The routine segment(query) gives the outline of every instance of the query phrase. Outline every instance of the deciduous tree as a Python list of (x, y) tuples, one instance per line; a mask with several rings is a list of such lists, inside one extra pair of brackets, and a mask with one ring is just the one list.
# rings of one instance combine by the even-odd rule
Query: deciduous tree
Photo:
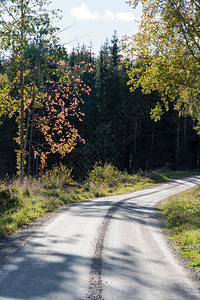
[[(124, 37), (122, 41), (124, 51), (131, 62), (134, 62), (134, 66), (128, 71), (129, 81), (132, 91), (141, 85), (143, 93), (150, 93), (153, 91), (159, 91), (166, 108), (168, 109), (170, 100), (174, 103), (174, 108), (178, 110), (182, 115), (190, 115), (196, 120), (200, 127), (200, 37), (200, 6), (198, 1), (188, 0), (190, 1), (180, 0), (142, 0), (143, 14), (138, 27), (138, 32), (130, 37)], [(152, 116), (159, 120), (162, 109), (161, 105), (157, 104)], [(132, 1), (126, 1), (134, 8), (138, 5), (140, 1), (136, 0)]]
[[(35, 80), (27, 80), (31, 71), (29, 57), (27, 57), (27, 50), (32, 43), (38, 39), (39, 37), (44, 39), (42, 40), (55, 42), (55, 38), (54, 34), (57, 29), (51, 25), (49, 12), (47, 11), (46, 6), (49, 2), (48, 0), (1, 0), (0, 15), (0, 44), (2, 51), (12, 55), (16, 65), (16, 76), (10, 84), (10, 94), (5, 97), (0, 106), (4, 108), (0, 113), (4, 113), (5, 109), (9, 109), (11, 113), (16, 114), (16, 118), (18, 125), (18, 136), (17, 141), (20, 147), (17, 153), (18, 155), (18, 166), (21, 182), (23, 181), (28, 133), (31, 103), (35, 101), (35, 100), (36, 84)], [(38, 90), (38, 100), (41, 95)], [(27, 118), (27, 125), (25, 129), (26, 116)], [(4, 96), (5, 91), (1, 90)], [(28, 110), (28, 117), (25, 115)], [(36, 64), (36, 69), (38, 69), (38, 64)]]
[(35, 155), (40, 155), (43, 166), (46, 164), (46, 159), (48, 154), (57, 153), (64, 157), (65, 155), (73, 150), (78, 142), (84, 142), (74, 124), (76, 120), (81, 122), (84, 114), (81, 110), (81, 105), (84, 103), (83, 99), (86, 95), (88, 96), (91, 90), (89, 86), (82, 81), (82, 76), (85, 72), (89, 73), (93, 72), (92, 64), (82, 61), (80, 65), (76, 65), (73, 67), (69, 67), (64, 61), (59, 61), (57, 64), (57, 72), (51, 75), (51, 79), (46, 81), (46, 95), (42, 102), (42, 110), (39, 111), (36, 117), (36, 124), (43, 136), (43, 141), (35, 150)]

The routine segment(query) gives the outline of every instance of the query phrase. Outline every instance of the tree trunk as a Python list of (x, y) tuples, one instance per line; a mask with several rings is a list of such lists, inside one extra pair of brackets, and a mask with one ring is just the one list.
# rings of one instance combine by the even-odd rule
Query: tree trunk
[(24, 175), (24, 163), (25, 165), (24, 158), (24, 69), (23, 62), (21, 62), (20, 70), (21, 72), (21, 88), (20, 111), (19, 126), (20, 134), (19, 132), (20, 136), (20, 183), (23, 183)]
[(134, 140), (133, 152), (132, 165), (132, 172), (133, 170), (133, 169), (137, 169), (137, 156), (136, 158), (137, 152), (137, 117), (135, 120), (135, 125)]
[(180, 143), (179, 139), (180, 133), (180, 128), (179, 119), (178, 117), (177, 124), (177, 141), (176, 145), (177, 143), (176, 152), (176, 168), (178, 171), (179, 163), (179, 149)]
[[(19, 164), (20, 164), (19, 168), (20, 174), (20, 183), (23, 183), (24, 177), (24, 167), (25, 163), (24, 150), (24, 67), (23, 58), (24, 57), (20, 57), (20, 86), (21, 84), (20, 91), (21, 92), (20, 99), (20, 109), (19, 126), (20, 146), (20, 158), (19, 156), (20, 161)], [(21, 0), (21, 45), (22, 49), (20, 55), (21, 56), (22, 56), (23, 49), (24, 31), (24, 4), (23, 0)]]
[(154, 168), (153, 167), (153, 159), (154, 145), (154, 124), (153, 122), (152, 129), (151, 144), (151, 156), (150, 165), (150, 169)]
[(184, 156), (185, 154), (186, 140), (186, 136), (187, 124), (187, 120), (185, 117), (184, 122)]
[(33, 132), (34, 120), (35, 114), (34, 116), (35, 108), (35, 85), (33, 88), (33, 93), (32, 108), (32, 119), (31, 124), (30, 135), (29, 142), (28, 157), (28, 176), (30, 176), (31, 164), (31, 154), (32, 140)]

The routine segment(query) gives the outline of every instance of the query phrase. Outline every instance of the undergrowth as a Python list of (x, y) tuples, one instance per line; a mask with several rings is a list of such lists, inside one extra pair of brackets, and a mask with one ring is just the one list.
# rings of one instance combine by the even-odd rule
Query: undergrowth
[(21, 186), (19, 179), (15, 179), (10, 182), (3, 182), (0, 185), (0, 237), (7, 237), (21, 227), (27, 226), (31, 221), (35, 221), (40, 217), (64, 205), (69, 205), (73, 203), (82, 201), (93, 198), (126, 193), (145, 188), (160, 182), (163, 182), (169, 179), (192, 175), (189, 173), (170, 173), (167, 175), (159, 171), (155, 172), (146, 172), (130, 175), (126, 172), (120, 172), (117, 168), (110, 164), (105, 164), (97, 163), (89, 174), (86, 181), (80, 184), (74, 181), (71, 174), (72, 170), (61, 164), (41, 174), (38, 180), (31, 178), (25, 178), (24, 182)]

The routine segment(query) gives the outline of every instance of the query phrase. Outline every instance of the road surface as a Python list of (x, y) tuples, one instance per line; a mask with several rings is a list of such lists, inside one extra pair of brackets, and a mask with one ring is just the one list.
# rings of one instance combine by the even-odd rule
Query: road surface
[(173, 181), (129, 194), (96, 199), (72, 206), (46, 225), (33, 237), (11, 258), (10, 262), (0, 270), (0, 299), (26, 299), (82, 300), (86, 299), (123, 300), (200, 300), (200, 294), (197, 284), (193, 283), (185, 269), (178, 261), (169, 247), (162, 232), (156, 206), (161, 201), (175, 194), (180, 193), (195, 186), (200, 183), (200, 176), (196, 176), (186, 179)]

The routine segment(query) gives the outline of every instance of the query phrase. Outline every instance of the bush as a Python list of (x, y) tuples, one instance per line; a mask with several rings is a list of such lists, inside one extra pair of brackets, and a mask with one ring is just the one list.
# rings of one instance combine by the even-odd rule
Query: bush
[(48, 170), (43, 174), (40, 176), (40, 180), (44, 183), (45, 183), (48, 188), (51, 187), (61, 187), (65, 186), (70, 185), (73, 183), (73, 180), (71, 175), (72, 171), (72, 169), (68, 169), (67, 166), (66, 166), (62, 164), (58, 164), (60, 165), (56, 165), (51, 169), (53, 170)]
[(156, 183), (161, 183), (167, 181), (167, 179), (162, 173), (156, 172), (152, 172), (151, 175), (151, 179)]
[(96, 163), (94, 166), (93, 170), (89, 173), (88, 178), (89, 176), (89, 181), (90, 185), (101, 186), (107, 186), (111, 187), (116, 185), (120, 180), (121, 172), (119, 172), (117, 168), (111, 164), (105, 163), (107, 164), (103, 165), (100, 163)]
[(17, 190), (13, 188), (8, 188), (3, 185), (1, 186), (0, 187), (0, 212), (2, 212), (15, 207), (19, 204), (20, 200), (19, 199)]

